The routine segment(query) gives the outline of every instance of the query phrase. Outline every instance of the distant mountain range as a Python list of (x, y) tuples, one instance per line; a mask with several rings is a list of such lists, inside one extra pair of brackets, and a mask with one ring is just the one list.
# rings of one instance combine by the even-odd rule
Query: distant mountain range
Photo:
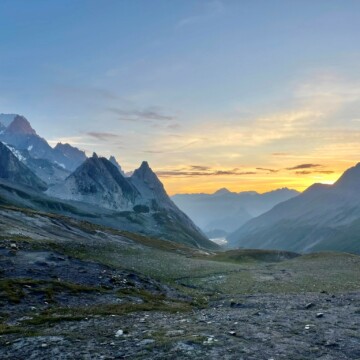
[(205, 236), (204, 232), (211, 238), (227, 238), (229, 247), (237, 247), (310, 252), (322, 250), (333, 250), (360, 253), (360, 164), (348, 169), (334, 185), (314, 184), (302, 193), (285, 188), (262, 194), (255, 192), (234, 193), (224, 188), (212, 194), (182, 194), (169, 197), (159, 179), (146, 161), (127, 177), (113, 156), (107, 159), (94, 153), (92, 157), (87, 158), (84, 152), (68, 144), (58, 144), (53, 148), (39, 136), (25, 117), (14, 114), (0, 114), (0, 205), (20, 207), (51, 213), (66, 215), (82, 220), (123, 230), (135, 232), (208, 250), (218, 249), (217, 245)]
[(0, 204), (20, 206), (43, 211), (64, 214), (116, 228), (142, 233), (164, 239), (206, 249), (216, 249), (217, 245), (210, 241), (190, 219), (180, 211), (168, 196), (162, 184), (146, 162), (142, 163), (139, 169), (135, 170), (131, 177), (125, 177), (120, 166), (114, 157), (108, 159), (94, 155), (88, 159), (84, 152), (68, 144), (58, 144), (53, 148), (37, 134), (25, 117), (13, 114), (0, 114)]
[(228, 237), (230, 247), (237, 247), (271, 249), (279, 249), (304, 252), (310, 252), (322, 250), (330, 250), (354, 252), (360, 253), (360, 163), (349, 169), (342, 175), (334, 185), (314, 184), (301, 194), (293, 199), (283, 202), (264, 214), (250, 221)]
[(183, 211), (206, 233), (211, 237), (216, 237), (225, 236), (234, 231), (251, 219), (269, 210), (274, 206), (281, 202), (297, 196), (299, 192), (285, 188), (261, 194), (252, 191), (239, 193), (231, 192), (227, 189), (223, 188), (212, 194), (182, 194), (174, 195), (172, 198), (176, 205)]

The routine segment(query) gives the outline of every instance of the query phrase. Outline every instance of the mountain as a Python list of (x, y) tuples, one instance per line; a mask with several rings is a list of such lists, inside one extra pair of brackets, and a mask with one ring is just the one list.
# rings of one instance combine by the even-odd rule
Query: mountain
[(52, 149), (46, 140), (37, 135), (35, 130), (31, 126), (27, 119), (24, 116), (16, 115), (13, 120), (0, 135), (0, 141), (7, 143), (15, 147), (20, 150), (28, 150), (31, 156), (35, 158), (42, 158), (51, 159)]
[(215, 230), (230, 233), (237, 229), (252, 218), (261, 214), (267, 211), (280, 202), (290, 199), (299, 194), (295, 190), (281, 189), (262, 194), (253, 191), (237, 193), (229, 191), (228, 189), (222, 188), (212, 194), (182, 194), (174, 195), (172, 199), (178, 207), (188, 215), (201, 229), (207, 233), (213, 233)]
[[(101, 223), (111, 226), (124, 228), (156, 237), (190, 245), (194, 247), (212, 249), (216, 249), (217, 245), (207, 239), (186, 215), (179, 210), (166, 193), (162, 184), (146, 162), (143, 162), (139, 169), (135, 170), (131, 178), (126, 178), (119, 172), (117, 167), (104, 157), (99, 157), (94, 153), (92, 157), (88, 159), (78, 168), (62, 183), (49, 188), (47, 195), (68, 201), (75, 201), (87, 204), (88, 212), (91, 206), (103, 209), (103, 215)], [(104, 209), (111, 211), (108, 216), (104, 216)]]
[(14, 119), (17, 115), (15, 114), (5, 114), (1, 113), (0, 116), (0, 131), (4, 131)]
[(63, 181), (70, 175), (70, 171), (64, 168), (57, 164), (46, 159), (39, 159), (31, 157), (28, 150), (19, 150), (12, 146), (7, 144), (7, 146), (15, 156), (44, 182), (49, 186), (54, 185)]
[(117, 161), (115, 157), (114, 156), (110, 156), (109, 159), (110, 162), (117, 167), (117, 168), (122, 175), (125, 176), (125, 174), (120, 165)]
[(280, 249), (307, 252), (322, 250), (332, 250), (354, 252), (360, 252), (360, 163), (345, 172), (336, 183), (332, 185), (314, 184), (298, 196), (276, 206), (266, 213), (250, 221), (228, 237), (229, 245), (233, 247), (246, 247), (266, 249)]
[(0, 142), (0, 178), (11, 182), (26, 186), (42, 191), (46, 190), (47, 188), (46, 184), (41, 180), (29, 169), (21, 162), (17, 158), (11, 151), (7, 146)]
[(63, 144), (60, 141), (55, 147), (53, 153), (53, 160), (61, 166), (72, 171), (82, 164), (87, 158), (84, 151), (79, 150), (78, 148), (74, 147), (67, 143)]
[(130, 180), (135, 186), (141, 194), (142, 202), (145, 202), (148, 206), (154, 210), (156, 210), (160, 207), (161, 208), (169, 208), (176, 209), (176, 207), (167, 194), (162, 183), (160, 181), (156, 175), (149, 166), (145, 160), (138, 169), (136, 169), (130, 178)]
[(105, 158), (99, 157), (94, 153), (92, 157), (88, 159), (81, 165), (62, 183), (50, 188), (48, 193), (59, 198), (86, 202), (98, 205), (108, 209), (117, 210), (132, 210), (136, 199), (140, 195), (135, 187), (122, 176), (114, 164)]
[[(200, 230), (172, 201), (167, 194), (162, 184), (146, 162), (129, 177), (124, 176), (120, 166), (114, 157), (108, 159), (94, 155), (88, 159), (84, 152), (67, 144), (57, 144), (54, 149), (44, 139), (39, 136), (25, 117), (18, 115), (1, 115), (3, 130), (0, 131), (0, 139), (7, 143), (1, 149), (0, 204), (18, 206), (46, 212), (69, 215), (84, 220), (119, 229), (148, 235), (163, 239), (185, 244), (202, 249), (218, 249), (217, 245), (209, 240)], [(47, 189), (45, 194), (40, 192)]]
[(76, 169), (86, 158), (86, 156), (84, 152), (68, 144), (57, 144), (54, 149), (48, 144), (46, 140), (38, 135), (26, 118), (20, 115), (10, 114), (0, 114), (0, 141), (4, 142), (14, 147), (18, 150), (22, 151), (26, 150), (33, 159), (46, 159), (62, 167), (72, 171)]
[(209, 249), (216, 249), (218, 246), (208, 239), (186, 214), (179, 209), (167, 194), (162, 183), (145, 160), (138, 169), (137, 168), (129, 179), (138, 190), (141, 196), (137, 206), (144, 206), (149, 208), (149, 212), (156, 221), (157, 225), (163, 227), (166, 234), (171, 234), (175, 235), (174, 240), (196, 247), (201, 247)]

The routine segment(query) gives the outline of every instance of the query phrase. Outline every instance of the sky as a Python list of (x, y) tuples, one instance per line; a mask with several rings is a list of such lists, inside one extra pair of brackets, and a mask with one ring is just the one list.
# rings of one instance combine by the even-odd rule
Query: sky
[(85, 150), (89, 156), (94, 151), (103, 156), (114, 155), (125, 171), (134, 170), (145, 159), (161, 179), (170, 194), (203, 192), (210, 193), (222, 187), (238, 192), (252, 190), (263, 192), (282, 187), (294, 188), (301, 191), (315, 182), (332, 183), (348, 168), (360, 162), (360, 0), (142, 0), (0, 0), (0, 113), (20, 113), (29, 120), (38, 133), (53, 145), (61, 140)]

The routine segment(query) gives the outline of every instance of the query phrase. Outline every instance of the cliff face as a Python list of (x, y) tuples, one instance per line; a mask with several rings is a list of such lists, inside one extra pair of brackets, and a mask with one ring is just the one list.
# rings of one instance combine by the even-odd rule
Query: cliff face
[(33, 188), (42, 191), (46, 190), (47, 188), (46, 184), (41, 180), (29, 169), (25, 165), (19, 161), (15, 155), (9, 150), (7, 146), (0, 142), (0, 178), (8, 181)]

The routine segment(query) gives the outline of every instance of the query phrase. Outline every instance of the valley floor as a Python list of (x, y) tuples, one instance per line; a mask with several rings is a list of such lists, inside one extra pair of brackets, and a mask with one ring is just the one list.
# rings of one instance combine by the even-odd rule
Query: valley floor
[(299, 256), (293, 253), (271, 251), (243, 250), (215, 254), (133, 234), (115, 231), (57, 216), (12, 209), (0, 209), (0, 359), (32, 359), (41, 360), (56, 359), (316, 359), (360, 359), (360, 256), (336, 253), (321, 253)]

